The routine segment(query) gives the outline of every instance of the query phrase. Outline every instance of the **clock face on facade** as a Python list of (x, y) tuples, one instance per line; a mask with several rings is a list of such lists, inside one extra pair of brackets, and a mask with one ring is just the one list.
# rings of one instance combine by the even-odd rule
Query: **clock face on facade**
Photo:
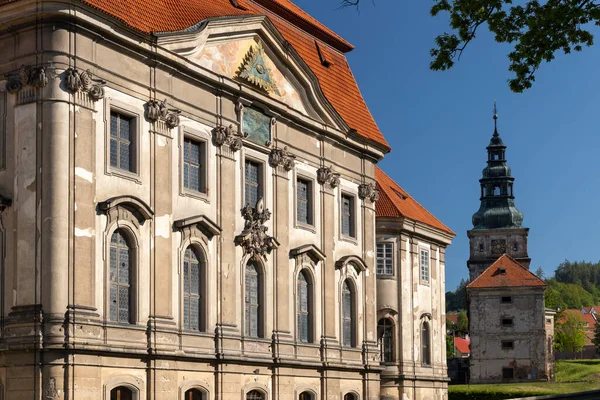
[(503, 239), (492, 239), (491, 241), (491, 245), (492, 253), (495, 254), (502, 254), (506, 253), (506, 241)]

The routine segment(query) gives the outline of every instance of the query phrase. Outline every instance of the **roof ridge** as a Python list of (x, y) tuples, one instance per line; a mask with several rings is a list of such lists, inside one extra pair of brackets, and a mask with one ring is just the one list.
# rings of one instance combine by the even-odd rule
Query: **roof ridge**
[[(487, 278), (487, 273), (493, 269), (501, 267), (513, 266), (515, 265), (519, 267), (536, 280), (546, 286), (548, 285), (528, 269), (522, 265), (516, 260), (512, 257), (506, 253), (504, 253), (497, 259), (477, 277), (467, 285), (467, 288), (476, 287), (479, 280), (484, 279), (483, 277)], [(505, 265), (501, 265), (503, 260), (508, 260), (512, 263)], [(524, 284), (520, 286), (535, 286), (530, 284), (526, 285)]]

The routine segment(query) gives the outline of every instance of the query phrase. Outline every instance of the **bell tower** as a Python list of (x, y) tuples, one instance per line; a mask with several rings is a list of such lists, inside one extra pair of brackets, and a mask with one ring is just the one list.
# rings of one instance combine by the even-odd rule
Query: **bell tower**
[(467, 262), (471, 282), (503, 254), (508, 254), (528, 269), (531, 261), (528, 256), (527, 241), (529, 228), (522, 228), (523, 215), (514, 205), (514, 178), (506, 161), (506, 148), (497, 130), (497, 124), (498, 116), (494, 102), (494, 132), (487, 149), (488, 156), (487, 165), (482, 172), (482, 177), (479, 181), (481, 189), (480, 208), (472, 217), (473, 229), (467, 231), (470, 243), (470, 257)]

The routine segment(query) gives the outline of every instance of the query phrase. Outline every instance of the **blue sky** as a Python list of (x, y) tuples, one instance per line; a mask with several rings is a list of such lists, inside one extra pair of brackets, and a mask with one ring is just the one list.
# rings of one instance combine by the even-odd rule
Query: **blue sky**
[(347, 56), (363, 95), (377, 123), (393, 149), (379, 165), (426, 208), (457, 233), (446, 257), (446, 290), (454, 290), (461, 278), (467, 278), (468, 241), (465, 232), (472, 227), (471, 216), (479, 207), (479, 179), (486, 160), (486, 147), (493, 132), (493, 100), (498, 100), (498, 131), (507, 147), (507, 159), (515, 179), (516, 207), (524, 213), (524, 226), (529, 228), (529, 255), (532, 259), (531, 270), (542, 267), (547, 275), (553, 275), (555, 269), (565, 259), (597, 262), (600, 258), (600, 88), (600, 45), (569, 56), (559, 56), (551, 63), (543, 65), (532, 88), (522, 94), (511, 93), (508, 87), (508, 46), (496, 44), (490, 34), (482, 30), (452, 70), (444, 72), (429, 71), (429, 51), (437, 34), (447, 31), (447, 15), (432, 18), (429, 13), (430, 2), (417, 1), (363, 0), (358, 14), (355, 9), (338, 9), (339, 0), (294, 0), (298, 5), (357, 47)]

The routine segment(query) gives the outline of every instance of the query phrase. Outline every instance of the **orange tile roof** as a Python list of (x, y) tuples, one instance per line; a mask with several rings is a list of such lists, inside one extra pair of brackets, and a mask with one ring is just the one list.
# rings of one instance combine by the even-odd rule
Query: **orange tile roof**
[(405, 191), (377, 166), (375, 170), (376, 185), (380, 195), (379, 199), (376, 203), (376, 217), (401, 217), (420, 222), (454, 235), (456, 234), (436, 218)]
[[(325, 96), (351, 129), (355, 129), (359, 135), (382, 146), (387, 152), (391, 149), (375, 122), (362, 96), (345, 56), (341, 51), (350, 51), (353, 46), (303, 11), (289, 0), (154, 0), (150, 6), (146, 0), (78, 0), (121, 21), (132, 28), (148, 34), (155, 32), (171, 32), (185, 29), (206, 19), (230, 16), (257, 15), (267, 15), (279, 31), (308, 65), (316, 76)], [(315, 39), (321, 40), (321, 48), (331, 46), (327, 56), (333, 58), (332, 63), (329, 67), (322, 65), (315, 44)], [(11, 3), (18, 0), (0, 0), (0, 5)]]
[(492, 288), (515, 287), (545, 287), (546, 283), (520, 264), (507, 254), (504, 254), (499, 258), (478, 277), (467, 285), (467, 289), (476, 288)]
[(456, 313), (447, 313), (446, 316), (446, 318), (452, 322), (452, 323), (456, 325), (457, 323), (458, 318), (458, 314)]
[(463, 354), (469, 354), (470, 352), (470, 341), (463, 338), (458, 337), (454, 337), (454, 344), (457, 350), (458, 350)]

